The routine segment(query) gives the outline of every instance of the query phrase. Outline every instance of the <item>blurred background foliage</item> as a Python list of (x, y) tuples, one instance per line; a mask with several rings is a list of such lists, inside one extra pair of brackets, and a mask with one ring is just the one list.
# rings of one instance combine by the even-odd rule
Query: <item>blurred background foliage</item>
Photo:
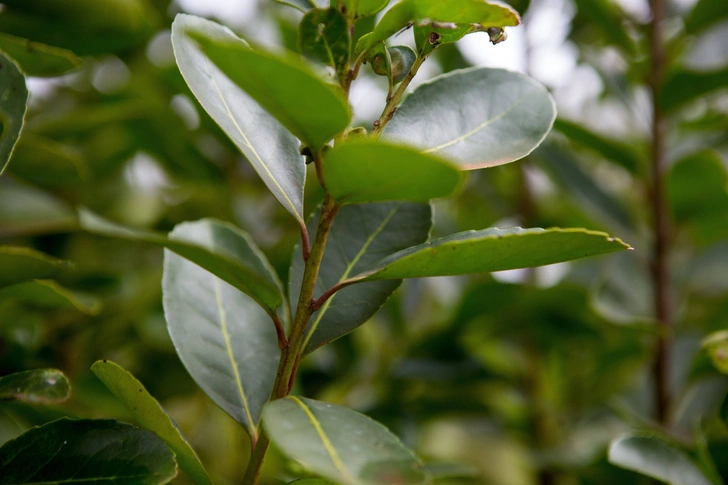
[[(728, 8), (725, 0), (668, 1), (666, 79), (660, 103), (668, 118), (667, 204), (673, 226), (670, 243), (672, 317), (669, 420), (665, 427), (656, 425), (651, 371), (657, 334), (650, 267), (653, 233), (649, 203), (650, 182), (649, 5), (641, 0), (516, 0), (508, 2), (524, 14), (524, 25), (509, 31), (510, 41), (491, 47), (484, 32), (438, 50), (416, 81), (471, 64), (503, 65), (530, 73), (553, 90), (561, 115), (547, 142), (525, 161), (477, 172), (457, 199), (436, 203), (437, 235), (498, 225), (585, 227), (606, 230), (632, 244), (635, 252), (543, 268), (479, 276), (406, 281), (381, 312), (366, 325), (306, 359), (299, 375), (298, 394), (351, 406), (386, 424), (429, 462), (466, 464), (469, 478), (452, 478), (441, 483), (515, 485), (648, 483), (645, 478), (607, 463), (608, 442), (629, 430), (653, 430), (687, 447), (706, 468), (712, 460), (725, 481), (728, 476), (728, 430), (718, 414), (728, 387), (728, 345), (724, 334), (712, 334), (728, 327)], [(196, 103), (176, 68), (169, 38), (171, 19), (181, 10), (215, 17), (247, 38), (296, 50), (297, 11), (269, 0), (193, 1), (143, 0), (1, 0), (0, 48), (13, 57), (33, 49), (12, 50), (17, 37), (72, 51), (59, 64), (29, 75), (30, 104), (21, 138), (7, 170), (0, 179), (0, 244), (31, 248), (74, 263), (52, 283), (37, 282), (0, 288), (0, 375), (48, 366), (63, 370), (73, 383), (73, 399), (55, 407), (0, 403), (0, 444), (58, 416), (131, 418), (88, 370), (96, 359), (112, 359), (132, 371), (171, 413), (219, 484), (240, 482), (249, 446), (240, 428), (201, 392), (182, 367), (167, 334), (161, 302), (162, 249), (79, 232), (75, 209), (79, 205), (125, 224), (165, 231), (182, 221), (211, 217), (231, 221), (251, 233), (285, 281), (298, 232), (292, 218), (279, 206), (231, 142)], [(360, 123), (368, 127), (383, 108), (387, 81), (367, 71), (351, 95)], [(266, 460), (266, 484), (301, 472), (274, 453)], [(312, 183), (306, 210), (313, 211), (320, 197)], [(407, 31), (396, 42), (411, 42)]]

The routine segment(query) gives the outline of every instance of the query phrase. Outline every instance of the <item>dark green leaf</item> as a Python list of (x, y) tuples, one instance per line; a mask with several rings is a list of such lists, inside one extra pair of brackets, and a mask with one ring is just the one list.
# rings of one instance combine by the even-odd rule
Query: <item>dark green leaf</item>
[(399, 485), (428, 483), (428, 479), (415, 455), (400, 442), (398, 438), (382, 425), (359, 413), (347, 408), (304, 398), (291, 396), (269, 403), (264, 410), (264, 425), (272, 440), (284, 453), (316, 473), (337, 483), (349, 485)]
[[(333, 225), (328, 241), (329, 249), (325, 252), (315, 289), (319, 294), (369, 267), (384, 256), (427, 240), (432, 223), (432, 213), (429, 205), (397, 202), (346, 206), (340, 210)], [(339, 291), (314, 314), (306, 337), (305, 352), (309, 353), (321, 346), (350, 332), (374, 315), (398, 286), (401, 281), (382, 281), (359, 285)], [(290, 275), (289, 291), (292, 301), (297, 301), (303, 276), (304, 267), (299, 244), (294, 255)], [(309, 230), (314, 232), (320, 215), (316, 214), (309, 222)]]
[(724, 88), (728, 85), (728, 68), (724, 68), (716, 71), (702, 71), (674, 70), (668, 77), (661, 93), (660, 102), (663, 108), (669, 112), (674, 110), (685, 104), (713, 91)]
[[(178, 354), (191, 376), (213, 401), (247, 429), (253, 441), (257, 441), (260, 413), (272, 390), (280, 353), (275, 328), (270, 316), (250, 298), (199, 266), (167, 250), (165, 254), (163, 283), (164, 307), (169, 332)], [(188, 237), (194, 225), (183, 224), (177, 227)]]
[(507, 229), (492, 228), (479, 231), (467, 231), (433, 241), (401, 251), (381, 260), (362, 273), (347, 280), (352, 283), (362, 281), (456, 275), (498, 271), (546, 265), (629, 249), (627, 244), (604, 233), (579, 229), (540, 228), (526, 229), (516, 227)]
[(66, 203), (60, 199), (48, 193), (33, 187), (18, 183), (6, 177), (0, 177), (0, 237), (12, 237), (62, 232), (77, 229), (77, 218), (74, 210)]
[(290, 6), (302, 12), (306, 12), (312, 8), (316, 8), (323, 7), (327, 4), (326, 0), (272, 0), (278, 3), (284, 5)]
[(280, 56), (250, 48), (240, 40), (195, 30), (189, 33), (199, 44), (202, 50), (222, 71), (306, 145), (317, 151), (336, 135), (344, 131), (348, 126), (351, 119), (351, 111), (344, 93), (339, 87), (325, 82), (293, 54)]
[(0, 33), (0, 50), (16, 61), (24, 73), (29, 76), (49, 77), (58, 76), (76, 68), (81, 65), (82, 60), (71, 51), (35, 42), (8, 34)]
[(728, 425), (728, 395), (727, 393), (721, 405), (720, 412), (720, 416), (724, 423)]
[(313, 9), (307, 12), (301, 21), (299, 28), (299, 43), (302, 54), (333, 68), (341, 82), (346, 76), (351, 45), (351, 37), (347, 21), (341, 12), (335, 8)]
[(364, 53), (376, 44), (385, 40), (413, 21), (426, 20), (430, 22), (436, 22), (460, 24), (479, 24), (484, 27), (497, 27), (516, 26), (521, 22), (517, 13), (509, 7), (502, 5), (491, 4), (482, 0), (459, 0), (455, 2), (444, 2), (440, 0), (402, 0), (386, 12), (375, 28), (370, 36), (363, 37), (357, 45), (357, 52)]
[(598, 28), (601, 35), (607, 42), (623, 49), (626, 53), (631, 54), (635, 52), (635, 43), (629, 35), (624, 26), (625, 19), (624, 14), (616, 3), (610, 0), (575, 0), (578, 11), (578, 13), (584, 21)]
[(712, 333), (703, 340), (702, 346), (708, 353), (715, 368), (724, 374), (728, 374), (728, 331), (725, 330)]
[(470, 68), (443, 75), (421, 85), (405, 98), (392, 120), (383, 131), (382, 139), (404, 143), (423, 149), (427, 153), (435, 153), (454, 160), (463, 171), (505, 164), (526, 156), (541, 143), (550, 130), (556, 115), (555, 104), (547, 90), (538, 82), (524, 75), (498, 69)]
[(199, 46), (187, 35), (193, 32), (214, 39), (226, 40), (244, 46), (248, 45), (228, 29), (216, 23), (190, 15), (178, 15), (172, 26), (172, 41), (178, 66), (188, 85), (203, 107), (248, 159), (273, 194), (288, 212), (292, 214), (301, 226), (305, 225), (303, 214), (303, 189), (305, 178), (305, 167), (303, 158), (299, 152), (299, 142), (280, 123), (263, 109), (259, 104), (246, 94), (219, 69), (200, 51)]
[(211, 480), (193, 449), (161, 406), (147, 391), (137, 379), (123, 368), (112, 362), (104, 360), (95, 362), (90, 369), (117, 398), (121, 401), (137, 422), (141, 426), (153, 432), (159, 437), (166, 442), (168, 447), (174, 452), (180, 468), (199, 485), (213, 485)]
[(342, 5), (348, 14), (355, 18), (372, 15), (380, 11), (389, 4), (390, 0), (342, 0)]
[(177, 473), (174, 455), (154, 433), (112, 420), (81, 420), (75, 421), (64, 418), (30, 430), (18, 438), (8, 442), (0, 448), (0, 485), (38, 485), (68, 483), (72, 482), (79, 485), (94, 485), (100, 483), (112, 485), (161, 485), (169, 482)]
[(7, 246), (0, 246), (0, 280), (0, 288), (36, 279), (41, 279), (50, 278), (63, 271), (72, 267), (69, 262), (53, 258), (37, 251), (27, 248)]
[(0, 400), (18, 400), (30, 403), (53, 404), (60, 403), (70, 398), (70, 385), (66, 377), (61, 371), (53, 369), (36, 369), (12, 374), (0, 377)]
[(78, 150), (48, 138), (24, 134), (16, 145), (9, 167), (10, 173), (31, 183), (50, 188), (76, 186), (89, 178), (89, 172), (85, 159)]
[(435, 156), (421, 153), (412, 148), (371, 141), (360, 140), (338, 145), (334, 148), (326, 152), (323, 172), (327, 188), (334, 199), (341, 203), (382, 202), (396, 200), (405, 200), (413, 202), (426, 202), (430, 199), (449, 196), (459, 187), (461, 175), (456, 166), (445, 160)]
[(180, 224), (167, 236), (153, 232), (128, 228), (105, 220), (85, 209), (80, 209), (79, 213), (81, 226), (87, 231), (104, 236), (155, 244), (170, 250), (200, 266), (253, 298), (269, 312), (273, 313), (283, 301), (281, 285), (265, 257), (245, 232), (228, 223), (210, 219)]
[(609, 450), (609, 461), (615, 465), (665, 482), (671, 485), (711, 485), (711, 483), (688, 455), (682, 451), (673, 447), (656, 437), (632, 435), (617, 440), (612, 443)]
[(300, 479), (289, 483), (289, 485), (331, 485), (331, 482), (316, 478), (303, 478), (305, 479)]
[(10, 159), (22, 128), (28, 99), (28, 91), (25, 83), (25, 79), (15, 63), (0, 53), (0, 175), (5, 169)]
[(89, 315), (98, 315), (103, 307), (101, 301), (92, 296), (68, 290), (53, 281), (45, 280), (37, 280), (17, 284), (0, 289), (0, 299), (10, 299), (23, 302), (28, 305), (39, 308), (64, 309), (76, 310)]
[(689, 33), (696, 33), (716, 23), (720, 22), (728, 17), (728, 3), (723, 0), (698, 0), (686, 20), (686, 28)]

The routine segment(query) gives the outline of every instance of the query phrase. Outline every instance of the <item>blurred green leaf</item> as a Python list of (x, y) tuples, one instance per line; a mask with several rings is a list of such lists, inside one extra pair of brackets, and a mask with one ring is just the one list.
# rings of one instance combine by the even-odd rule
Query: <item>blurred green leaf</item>
[(332, 197), (340, 203), (358, 203), (403, 200), (414, 202), (426, 202), (431, 199), (450, 196), (460, 185), (461, 175), (456, 166), (444, 159), (431, 155), (422, 153), (412, 148), (384, 143), (361, 140), (338, 145), (325, 153), (323, 171), (326, 185)]
[(305, 167), (303, 158), (299, 152), (299, 143), (285, 128), (235, 84), (202, 53), (198, 45), (190, 39), (189, 34), (207, 35), (210, 39), (224, 40), (247, 49), (247, 44), (228, 29), (216, 23), (190, 15), (178, 15), (172, 26), (172, 41), (178, 66), (188, 85), (202, 106), (248, 159), (273, 194), (288, 212), (292, 214), (301, 226), (305, 225), (303, 213), (303, 189), (305, 178)]
[(355, 18), (372, 15), (377, 13), (386, 7), (390, 2), (390, 0), (342, 0), (342, 5), (348, 14)]
[(155, 232), (133, 229), (112, 223), (85, 209), (79, 209), (81, 228), (98, 235), (154, 244), (161, 246), (174, 252), (200, 266), (253, 298), (269, 313), (274, 314), (276, 309), (284, 300), (278, 279), (266, 259), (247, 234), (231, 224), (212, 219), (208, 219), (180, 224), (168, 236)]
[(9, 162), (22, 127), (28, 99), (28, 92), (24, 77), (14, 62), (0, 53), (0, 176)]
[(728, 424), (728, 395), (727, 393), (721, 405), (720, 412), (720, 416), (724, 423)]
[(31, 41), (27, 39), (0, 32), (0, 50), (16, 61), (24, 73), (29, 76), (52, 77), (61, 75), (78, 67), (82, 64), (82, 60), (71, 51)]
[(269, 403), (264, 410), (263, 423), (273, 442), (289, 457), (301, 463), (309, 469), (337, 483), (349, 485), (421, 484), (429, 482), (429, 478), (421, 469), (421, 464), (412, 452), (382, 425), (359, 413), (344, 407), (304, 398), (290, 396)]
[(687, 31), (694, 34), (716, 23), (728, 18), (728, 3), (723, 0), (698, 0), (685, 21)]
[(673, 111), (685, 104), (709, 93), (724, 88), (728, 83), (728, 67), (714, 71), (691, 71), (682, 69), (678, 69), (670, 73), (668, 76), (660, 96), (660, 103), (665, 110), (669, 112)]
[(411, 145), (432, 153), (450, 158), (463, 170), (471, 170), (505, 164), (526, 156), (542, 142), (550, 130), (556, 116), (555, 104), (547, 90), (538, 82), (527, 76), (499, 69), (471, 68), (443, 75), (421, 85), (405, 98), (395, 115), (382, 134), (382, 139)]
[(673, 485), (711, 485), (711, 483), (696, 464), (687, 454), (656, 437), (635, 435), (631, 435), (615, 440), (611, 445), (609, 451), (609, 461), (616, 466), (637, 472)]
[(289, 485), (295, 485), (293, 484), (302, 485), (331, 485), (331, 482), (316, 478), (303, 478), (305, 479), (300, 479), (289, 483)]
[(89, 179), (90, 175), (86, 160), (78, 150), (68, 145), (60, 143), (48, 138), (27, 134), (23, 134), (20, 138), (13, 153), (9, 167), (10, 173), (34, 184), (49, 188), (75, 186)]
[(189, 33), (200, 45), (203, 52), (231, 79), (305, 144), (315, 150), (321, 149), (327, 142), (347, 128), (351, 119), (351, 110), (342, 90), (337, 86), (327, 83), (304, 64), (299, 58), (292, 55), (279, 56), (252, 49), (239, 40), (196, 30)]
[[(252, 299), (199, 266), (167, 250), (165, 254), (164, 273), (162, 285), (164, 297), (163, 301), (168, 330), (180, 358), (192, 377), (211, 399), (247, 430), (253, 442), (257, 441), (260, 413), (272, 390), (280, 355), (275, 328), (270, 316)], [(186, 223), (178, 226), (173, 232), (184, 236), (186, 240), (200, 243), (206, 232), (192, 224)], [(242, 248), (240, 239), (236, 245), (250, 254), (251, 248)]]
[(479, 231), (466, 231), (403, 250), (381, 260), (363, 272), (348, 279), (348, 284), (375, 280), (428, 277), (490, 272), (546, 265), (630, 249), (629, 245), (604, 233), (579, 229), (540, 228), (528, 229), (515, 227), (507, 229), (492, 228)]
[(81, 420), (75, 421), (64, 418), (30, 430), (18, 438), (8, 442), (0, 448), (0, 485), (35, 485), (71, 482), (87, 484), (101, 482), (116, 485), (133, 483), (141, 485), (161, 485), (169, 482), (177, 473), (174, 455), (154, 433), (112, 420)]
[(514, 10), (505, 5), (488, 3), (482, 0), (457, 0), (453, 2), (443, 2), (439, 0), (402, 0), (387, 11), (378, 23), (370, 36), (363, 37), (357, 45), (356, 51), (363, 54), (376, 44), (385, 40), (406, 26), (412, 21), (416, 22), (425, 19), (436, 22), (460, 24), (479, 24), (484, 27), (498, 27), (515, 26), (520, 23), (520, 18)]
[(273, 0), (274, 2), (292, 7), (305, 13), (312, 8), (324, 7), (327, 2), (324, 0)]
[[(597, 28), (602, 38), (608, 43), (621, 48), (626, 54), (633, 54), (635, 51), (635, 43), (629, 35), (625, 26), (626, 18), (623, 12), (616, 2), (609, 0), (575, 0), (578, 11), (578, 15), (584, 20), (588, 21), (589, 25)], [(582, 21), (581, 24), (577, 23), (576, 25), (582, 25), (588, 23)]]
[(351, 37), (347, 20), (339, 10), (334, 8), (326, 9), (312, 9), (305, 14), (299, 26), (299, 44), (301, 52), (305, 55), (334, 69), (337, 74), (339, 81), (343, 81), (348, 71), (348, 64), (351, 45)]
[[(325, 251), (316, 286), (317, 293), (321, 294), (335, 285), (364, 270), (384, 256), (427, 240), (432, 223), (432, 212), (429, 205), (400, 202), (345, 206), (339, 211), (329, 236), (329, 247), (337, 249)], [(350, 332), (374, 315), (399, 285), (401, 281), (380, 281), (343, 289), (330, 298), (314, 315), (305, 339), (304, 352), (309, 353), (321, 346)], [(297, 302), (305, 268), (299, 243), (293, 257), (290, 275), (289, 290), (291, 301)], [(309, 231), (315, 232), (320, 214), (318, 212), (309, 222)]]
[(0, 272), (0, 288), (35, 279), (51, 278), (61, 272), (71, 268), (71, 264), (67, 261), (60, 260), (29, 248), (8, 246), (0, 246), (0, 268), (2, 268), (2, 272)]
[(95, 362), (90, 369), (122, 403), (135, 419), (139, 425), (153, 432), (167, 443), (168, 447), (174, 452), (180, 468), (199, 485), (212, 485), (212, 481), (192, 448), (175, 424), (156, 399), (151, 396), (143, 385), (130, 373), (115, 363), (106, 360)]
[(0, 400), (17, 400), (29, 403), (50, 404), (57, 404), (65, 401), (70, 397), (71, 387), (66, 377), (61, 371), (54, 369), (37, 369), (12, 374), (0, 377)]
[(0, 182), (0, 237), (12, 237), (63, 232), (77, 228), (77, 222), (75, 213), (69, 205), (52, 195), (36, 188), (10, 181), (7, 177), (1, 177)]
[(708, 353), (715, 368), (724, 374), (728, 374), (728, 330), (715, 332), (707, 336), (703, 341), (702, 346)]
[(76, 310), (89, 315), (98, 315), (103, 307), (101, 301), (94, 297), (89, 295), (72, 291), (65, 288), (53, 281), (36, 280), (17, 284), (0, 289), (0, 300), (9, 299), (22, 302), (37, 308), (56, 309), (67, 309)]

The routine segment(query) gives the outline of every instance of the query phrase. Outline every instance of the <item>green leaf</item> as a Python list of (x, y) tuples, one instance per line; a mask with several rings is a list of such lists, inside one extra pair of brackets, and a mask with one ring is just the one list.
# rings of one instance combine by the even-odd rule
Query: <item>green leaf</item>
[(53, 258), (37, 251), (27, 248), (7, 246), (0, 246), (0, 280), (0, 288), (35, 279), (43, 279), (52, 277), (61, 272), (71, 268), (71, 264), (69, 262)]
[(85, 209), (79, 209), (79, 215), (82, 228), (95, 234), (134, 241), (156, 244), (174, 252), (198, 265), (251, 297), (272, 314), (284, 300), (280, 282), (264, 256), (246, 233), (231, 224), (212, 219), (208, 219), (180, 224), (167, 236), (159, 233), (128, 228), (105, 220)]
[(494, 27), (516, 26), (521, 22), (517, 12), (505, 5), (491, 4), (482, 0), (458, 0), (454, 2), (444, 2), (440, 0), (402, 0), (387, 11), (373, 30), (372, 35), (363, 37), (357, 45), (356, 51), (363, 54), (376, 44), (385, 40), (407, 26), (409, 22), (425, 20), (429, 22), (436, 22), (460, 24), (479, 24), (485, 28)]
[(25, 134), (17, 142), (8, 170), (12, 174), (33, 184), (49, 188), (76, 186), (88, 179), (90, 174), (85, 159), (79, 151), (70, 146), (60, 143), (48, 138)]
[(102, 483), (113, 485), (160, 485), (170, 482), (177, 474), (174, 455), (154, 433), (112, 420), (71, 420), (64, 418), (30, 430), (17, 438), (4, 444), (0, 449), (0, 485), (39, 485), (72, 482), (79, 485), (91, 485)]
[(660, 103), (667, 112), (673, 111), (685, 104), (711, 92), (725, 88), (728, 83), (728, 67), (714, 71), (692, 71), (681, 69), (673, 71), (668, 77), (660, 95)]
[(122, 403), (135, 419), (139, 425), (153, 432), (160, 438), (166, 442), (168, 447), (174, 452), (180, 468), (198, 485), (212, 485), (212, 482), (196, 454), (181, 432), (166, 413), (157, 400), (152, 397), (141, 383), (130, 373), (115, 363), (106, 360), (95, 362), (90, 369)]
[(728, 17), (728, 3), (723, 0), (698, 0), (685, 22), (687, 31), (694, 34), (709, 27), (714, 24), (719, 22)]
[(28, 92), (24, 77), (16, 64), (7, 57), (0, 53), (0, 175), (4, 172), (10, 159), (22, 128), (28, 99)]
[(347, 21), (341, 12), (335, 8), (313, 9), (307, 12), (304, 16), (299, 26), (299, 44), (302, 54), (333, 68), (337, 74), (339, 81), (343, 80), (347, 73), (349, 57), (351, 46), (351, 37)]
[(390, 0), (342, 0), (341, 4), (345, 8), (347, 13), (354, 18), (362, 17), (376, 14), (383, 9), (389, 4)]
[(582, 229), (539, 228), (525, 229), (515, 227), (507, 229), (492, 228), (479, 231), (466, 231), (403, 250), (379, 261), (364, 272), (349, 279), (349, 283), (387, 279), (393, 279), (444, 276), (490, 272), (532, 267), (552, 264), (629, 249), (627, 244), (604, 233)]
[(100, 300), (92, 296), (72, 291), (65, 288), (53, 281), (45, 280), (37, 280), (17, 284), (0, 289), (0, 300), (5, 299), (20, 301), (28, 305), (40, 308), (76, 310), (89, 315), (98, 315), (103, 307)]
[(715, 368), (724, 374), (728, 374), (728, 330), (725, 330), (712, 333), (703, 340), (702, 346), (708, 353)]
[[(384, 256), (427, 240), (432, 223), (432, 212), (429, 205), (401, 202), (346, 206), (341, 209), (333, 225), (328, 242), (330, 250), (325, 251), (315, 290), (320, 294), (365, 269)], [(378, 311), (401, 282), (397, 281), (381, 281), (346, 288), (336, 293), (314, 314), (305, 339), (304, 352), (308, 353), (325, 344), (350, 332), (365, 322)], [(290, 273), (289, 292), (292, 300), (297, 302), (304, 271), (300, 245), (296, 248)], [(309, 231), (315, 231), (320, 213), (316, 213), (309, 223)]]
[(631, 146), (612, 139), (608, 139), (587, 129), (581, 124), (574, 123), (557, 117), (553, 128), (567, 137), (574, 142), (585, 148), (590, 149), (604, 158), (621, 166), (631, 173), (637, 173), (642, 164), (639, 155)]
[(0, 50), (16, 61), (24, 73), (29, 76), (48, 77), (58, 76), (76, 68), (82, 64), (82, 60), (71, 51), (31, 41), (27, 39), (0, 32)]
[(400, 442), (398, 438), (382, 425), (359, 413), (344, 407), (304, 398), (291, 396), (269, 403), (264, 410), (263, 423), (273, 442), (287, 455), (312, 471), (337, 483), (349, 485), (399, 485), (428, 483), (428, 479), (415, 455)]
[(230, 138), (251, 163), (269, 189), (286, 210), (293, 215), (301, 226), (305, 225), (303, 214), (303, 188), (305, 180), (305, 166), (303, 157), (299, 154), (299, 142), (272, 116), (233, 82), (202, 53), (198, 45), (188, 35), (193, 32), (214, 39), (220, 39), (246, 46), (245, 42), (228, 29), (214, 22), (189, 15), (178, 15), (172, 26), (172, 42), (177, 64), (187, 84), (205, 110)]
[(331, 485), (331, 482), (316, 478), (303, 478), (305, 479), (299, 479), (289, 483), (289, 485)]
[(77, 219), (75, 211), (65, 202), (49, 193), (31, 186), (19, 183), (6, 177), (0, 177), (0, 238), (66, 232), (77, 229)]
[(421, 153), (412, 148), (373, 141), (358, 140), (336, 146), (326, 152), (323, 172), (327, 188), (334, 199), (341, 203), (382, 202), (396, 200), (405, 200), (413, 202), (426, 202), (432, 199), (451, 195), (460, 185), (461, 175), (456, 166), (441, 158), (431, 155)]
[(578, 11), (578, 15), (583, 19), (582, 22), (588, 23), (598, 29), (601, 37), (611, 44), (621, 48), (627, 53), (631, 54), (635, 52), (635, 43), (629, 35), (624, 26), (625, 18), (624, 14), (616, 3), (610, 0), (575, 0)]
[[(246, 428), (253, 442), (257, 441), (260, 413), (272, 390), (280, 353), (275, 328), (270, 316), (250, 298), (199, 266), (167, 250), (164, 257), (163, 300), (168, 330), (180, 358), (192, 377), (214, 402)], [(192, 236), (189, 229), (195, 229), (195, 225), (185, 224), (177, 227), (188, 237)]]
[(721, 405), (720, 412), (720, 417), (724, 423), (728, 425), (728, 395), (727, 393)]
[(443, 75), (421, 85), (405, 98), (395, 115), (382, 134), (382, 139), (408, 144), (453, 160), (463, 171), (495, 166), (515, 161), (527, 155), (539, 145), (550, 131), (556, 115), (555, 103), (547, 90), (538, 82), (527, 76), (499, 69), (471, 68)]
[(306, 145), (317, 151), (335, 136), (347, 128), (351, 119), (351, 109), (341, 88), (325, 82), (300, 59), (292, 54), (278, 56), (250, 48), (242, 41), (210, 32), (196, 30), (189, 33), (199, 44), (203, 52), (233, 81)]
[(273, 0), (274, 2), (294, 8), (304, 13), (305, 13), (312, 8), (316, 8), (323, 7), (328, 3), (326, 0)]
[(29, 403), (54, 404), (61, 403), (69, 398), (71, 389), (67, 378), (61, 371), (53, 369), (36, 369), (12, 374), (0, 377), (0, 400), (17, 400)]
[(648, 436), (630, 435), (614, 441), (611, 445), (609, 451), (609, 461), (616, 466), (637, 472), (649, 477), (663, 481), (671, 485), (710, 485), (711, 483), (691, 458), (684, 452), (675, 448), (656, 437)]
[(392, 80), (395, 85), (402, 81), (410, 70), (417, 59), (417, 54), (409, 46), (393, 46), (387, 49), (390, 57)]

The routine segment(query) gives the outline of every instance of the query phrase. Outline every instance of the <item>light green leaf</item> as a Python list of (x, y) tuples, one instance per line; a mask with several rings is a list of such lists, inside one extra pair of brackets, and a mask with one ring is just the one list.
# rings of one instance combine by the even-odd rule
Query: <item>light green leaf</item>
[(669, 112), (675, 110), (683, 105), (709, 93), (725, 88), (728, 84), (728, 67), (713, 71), (693, 71), (681, 69), (674, 70), (668, 77), (662, 90), (660, 97), (660, 103), (665, 110)]
[(609, 450), (609, 461), (616, 466), (637, 472), (649, 477), (663, 481), (671, 485), (711, 485), (711, 483), (691, 458), (684, 452), (675, 448), (656, 437), (648, 436), (631, 435), (618, 439), (612, 443)]
[(43, 279), (52, 277), (61, 272), (71, 268), (71, 264), (69, 262), (57, 259), (31, 249), (27, 248), (8, 246), (0, 246), (0, 280), (0, 288), (36, 279)]
[(309, 399), (290, 396), (269, 403), (264, 410), (263, 423), (273, 442), (289, 457), (301, 463), (312, 471), (337, 483), (349, 485), (411, 485), (428, 483), (428, 478), (421, 468), (421, 464), (414, 454), (401, 443), (398, 438), (382, 425), (359, 413), (347, 408)]
[(82, 228), (95, 234), (134, 241), (156, 244), (172, 251), (200, 266), (250, 296), (272, 315), (276, 309), (284, 300), (280, 282), (264, 256), (245, 232), (230, 224), (212, 219), (208, 219), (180, 224), (167, 236), (159, 233), (129, 228), (107, 221), (85, 209), (79, 209), (79, 215)]
[(337, 146), (326, 152), (323, 172), (327, 188), (334, 199), (341, 203), (382, 202), (396, 200), (405, 200), (413, 202), (426, 202), (430, 199), (449, 196), (457, 189), (461, 181), (461, 175), (456, 166), (441, 158), (431, 155), (421, 153), (411, 148), (373, 141), (357, 140)]
[(351, 109), (340, 87), (327, 83), (315, 73), (298, 57), (291, 54), (279, 56), (258, 50), (253, 50), (240, 40), (194, 29), (189, 33), (199, 44), (203, 52), (233, 81), (306, 145), (317, 151), (335, 136), (347, 128), (351, 119)]
[(166, 442), (168, 447), (174, 452), (180, 468), (199, 485), (213, 485), (211, 480), (193, 449), (156, 399), (152, 397), (141, 383), (130, 373), (115, 363), (106, 360), (95, 362), (90, 369), (122, 403), (135, 419), (139, 425), (153, 432), (159, 437)]
[(28, 92), (24, 77), (14, 62), (0, 53), (0, 175), (4, 172), (10, 159), (22, 128), (28, 99)]
[(479, 231), (468, 231), (456, 234), (401, 251), (378, 262), (364, 272), (347, 281), (351, 283), (363, 281), (457, 275), (499, 271), (553, 264), (591, 256), (626, 250), (631, 247), (605, 233), (580, 229), (541, 228), (525, 229), (515, 227), (507, 229), (492, 228)]
[(299, 46), (303, 54), (334, 69), (340, 81), (346, 76), (348, 69), (348, 63), (351, 46), (351, 37), (347, 20), (339, 10), (335, 8), (313, 9), (307, 12), (304, 16), (299, 26)]
[(698, 0), (685, 22), (687, 31), (694, 34), (716, 23), (720, 22), (728, 17), (728, 3), (723, 0)]
[(193, 32), (214, 39), (226, 40), (247, 47), (246, 43), (228, 29), (214, 22), (190, 15), (178, 15), (172, 26), (172, 42), (178, 66), (187, 84), (205, 110), (230, 138), (251, 163), (269, 189), (286, 210), (293, 215), (301, 226), (305, 225), (303, 214), (303, 189), (305, 178), (305, 166), (303, 157), (299, 154), (299, 142), (272, 116), (232, 81), (202, 53), (198, 45), (187, 35)]
[(54, 404), (61, 403), (69, 398), (71, 389), (67, 378), (61, 371), (53, 369), (36, 369), (12, 374), (0, 377), (0, 400), (17, 400), (29, 403)]
[(373, 31), (371, 35), (361, 39), (357, 46), (357, 52), (364, 53), (376, 44), (385, 40), (406, 26), (412, 21), (416, 22), (425, 19), (429, 22), (435, 22), (461, 24), (479, 24), (484, 27), (498, 27), (515, 26), (520, 23), (520, 18), (515, 10), (505, 5), (497, 4), (492, 4), (482, 0), (458, 0), (454, 2), (444, 2), (440, 0), (402, 0), (386, 12)]
[[(432, 223), (432, 212), (429, 205), (401, 202), (345, 206), (339, 211), (331, 231), (316, 285), (317, 296), (367, 268), (384, 256), (427, 240)], [(343, 289), (335, 294), (314, 314), (305, 339), (304, 352), (308, 353), (325, 344), (350, 332), (374, 315), (399, 285), (401, 281), (380, 281)], [(292, 300), (297, 302), (304, 271), (304, 266), (300, 246), (296, 248), (290, 273), (289, 292)], [(309, 231), (315, 231), (318, 223), (319, 212), (309, 222)]]
[(67, 309), (76, 310), (89, 315), (98, 315), (102, 308), (102, 302), (93, 296), (68, 290), (55, 282), (48, 280), (36, 280), (17, 284), (0, 289), (0, 299), (12, 299), (38, 308)]
[(511, 162), (524, 157), (539, 146), (549, 132), (556, 117), (556, 109), (552, 97), (542, 85), (528, 76), (499, 69), (471, 68), (442, 75), (421, 85), (405, 98), (395, 115), (382, 134), (382, 139), (411, 145), (431, 153), (452, 159), (463, 171), (495, 166)]
[[(163, 300), (168, 330), (180, 358), (192, 377), (214, 402), (246, 428), (253, 442), (257, 441), (260, 413), (272, 390), (280, 353), (275, 327), (269, 315), (247, 296), (199, 266), (166, 249), (163, 280)], [(187, 238), (205, 238), (206, 226), (184, 224), (177, 227)], [(197, 228), (204, 230), (191, 232)]]
[(55, 141), (51, 139), (27, 134), (23, 134), (16, 144), (8, 170), (14, 175), (34, 184), (49, 188), (65, 187), (78, 185), (89, 178), (89, 172), (86, 161), (80, 152), (72, 147)]
[(342, 0), (342, 5), (346, 10), (347, 13), (354, 18), (358, 18), (375, 14), (379, 12), (389, 4), (390, 0)]
[(24, 73), (29, 76), (48, 77), (58, 76), (76, 68), (82, 64), (82, 60), (71, 51), (31, 41), (27, 39), (0, 32), (0, 50), (16, 61)]
[(174, 455), (154, 433), (112, 420), (71, 420), (64, 418), (30, 430), (17, 438), (4, 444), (0, 449), (0, 485), (40, 485), (72, 482), (81, 485), (90, 485), (101, 483), (112, 485), (160, 485), (170, 482), (177, 474)]

